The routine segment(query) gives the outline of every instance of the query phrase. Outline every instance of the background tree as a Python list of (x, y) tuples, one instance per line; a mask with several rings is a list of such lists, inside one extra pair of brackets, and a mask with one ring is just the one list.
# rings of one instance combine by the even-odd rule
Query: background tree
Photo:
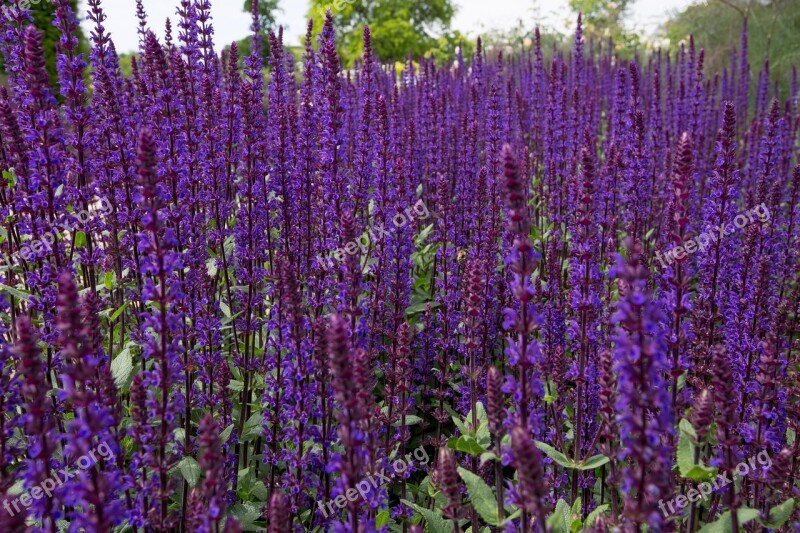
[[(41, 1), (38, 3), (31, 3), (29, 8), (33, 19), (33, 23), (38, 30), (42, 32), (43, 45), (43, 49), (45, 53), (46, 67), (51, 83), (57, 84), (56, 49), (60, 37), (59, 30), (53, 24), (55, 16), (55, 7), (50, 1)], [(88, 51), (88, 44), (80, 26), (78, 26), (77, 30), (79, 42), (79, 51), (85, 54), (84, 59), (88, 61), (86, 54)], [(70, 4), (79, 21), (85, 16), (79, 11), (78, 0), (71, 0)], [(4, 66), (0, 60), (0, 70), (4, 71)]]
[(751, 66), (751, 79), (755, 84), (765, 56), (770, 55), (770, 70), (780, 82), (783, 96), (787, 96), (788, 81), (792, 75), (792, 66), (800, 63), (800, 11), (797, 0), (711, 0), (691, 6), (676, 14), (665, 23), (663, 32), (670, 42), (670, 46), (674, 48), (687, 41), (689, 34), (693, 35), (696, 43), (700, 43), (705, 50), (706, 72), (720, 72), (729, 65), (731, 52), (739, 43), (743, 17), (747, 16), (749, 58)]
[(625, 53), (635, 48), (639, 43), (639, 37), (634, 33), (629, 33), (624, 26), (624, 21), (628, 13), (632, 0), (569, 0), (570, 7), (573, 11), (583, 13), (584, 34), (588, 37), (603, 39), (612, 38), (618, 51)]
[[(265, 65), (269, 65), (270, 49), (270, 44), (267, 36), (270, 30), (277, 32), (278, 24), (276, 13), (283, 10), (279, 6), (279, 0), (258, 0), (257, 6), (262, 37), (262, 59)], [(248, 34), (248, 36), (238, 41), (239, 58), (241, 63), (250, 55), (251, 47), (251, 38)], [(252, 0), (245, 0), (244, 5), (244, 11), (248, 13), (252, 13)]]
[[(279, 0), (258, 0), (258, 11), (262, 30), (268, 31), (277, 27), (277, 21), (275, 13), (282, 10), (279, 6)], [(244, 5), (244, 10), (249, 13), (252, 11), (252, 0), (245, 0)]]
[[(337, 41), (346, 64), (350, 64), (361, 55), (363, 26), (368, 23), (371, 29), (373, 46), (377, 55), (381, 61), (401, 61), (410, 53), (415, 56), (420, 56), (438, 49), (441, 45), (448, 46), (457, 46), (458, 37), (449, 31), (450, 24), (456, 10), (452, 0), (334, 0), (312, 0), (308, 16), (313, 19), (318, 30), (322, 27), (326, 10), (331, 9), (336, 23)], [(442, 44), (438, 41), (439, 37), (443, 38)]]

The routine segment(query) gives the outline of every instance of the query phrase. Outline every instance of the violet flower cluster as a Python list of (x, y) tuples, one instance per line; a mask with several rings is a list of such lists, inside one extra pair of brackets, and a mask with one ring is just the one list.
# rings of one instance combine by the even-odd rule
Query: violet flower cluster
[[(140, 42), (125, 76), (99, 0), (87, 0), (85, 17), (67, 0), (51, 1), (57, 32), (57, 84), (48, 79), (42, 35), (22, 1), (0, 21), (0, 51), (9, 83), (0, 92), (0, 255), (23, 257), (0, 267), (0, 532), (83, 532), (404, 531), (700, 531), (789, 531), (800, 522), (800, 187), (798, 82), (784, 92), (765, 66), (750, 65), (746, 22), (727, 70), (711, 73), (692, 38), (673, 52), (619, 57), (613, 42), (588, 40), (579, 16), (572, 46), (547, 50), (537, 29), (532, 46), (502, 52), (480, 40), (451, 65), (413, 56), (400, 65), (382, 65), (371, 28), (362, 27), (363, 57), (351, 67), (340, 60), (334, 14), (318, 29), (310, 21), (301, 50), (284, 43), (283, 29), (261, 29), (258, 1), (253, 1), (250, 50), (216, 41), (210, 0), (176, 0), (175, 16), (154, 29), (141, 0), (131, 8)], [(760, 452), (772, 457), (771, 465), (666, 515), (658, 503), (686, 497)], [(707, 247), (664, 266), (658, 253), (712, 228), (719, 234)], [(67, 479), (56, 478), (102, 443), (114, 452)], [(757, 205), (771, 215), (736, 232), (725, 229)], [(88, 51), (80, 47), (75, 29), (84, 17), (92, 29)], [(438, 459), (430, 465), (403, 460), (421, 446)], [(320, 261), (344, 248), (343, 261)], [(411, 217), (419, 205), (431, 216)]]

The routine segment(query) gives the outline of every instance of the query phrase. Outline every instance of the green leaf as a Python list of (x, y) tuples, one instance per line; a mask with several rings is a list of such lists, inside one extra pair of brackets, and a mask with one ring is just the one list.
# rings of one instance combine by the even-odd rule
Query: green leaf
[(234, 427), (234, 424), (230, 424), (225, 430), (224, 429), (220, 436), (220, 441), (224, 443), (225, 442), (227, 442), (230, 437), (231, 434)]
[[(502, 523), (501, 526), (505, 526), (510, 523), (511, 523), (516, 520), (521, 516), (521, 510), (518, 509), (514, 511), (509, 515), (508, 515)], [(506, 506), (507, 511), (509, 508), (509, 506)]]
[(788, 521), (795, 506), (795, 500), (792, 498), (777, 506), (771, 508), (769, 515), (769, 519), (765, 524), (760, 520), (758, 521), (766, 527), (772, 529), (777, 529), (783, 526)]
[(2, 174), (4, 178), (7, 182), (10, 188), (14, 188), (17, 183), (17, 177), (13, 168), (11, 168), (7, 171), (3, 171)]
[(107, 290), (112, 290), (113, 286), (114, 288), (115, 274), (112, 272), (106, 272), (104, 276), (104, 285)]
[[(478, 421), (478, 427), (476, 431), (476, 438), (479, 445), (484, 448), (488, 448), (491, 443), (491, 435), (489, 431), (488, 416), (482, 402), (476, 402), (476, 413)], [(471, 420), (471, 413), (467, 416), (469, 416), (468, 420)]]
[(474, 438), (470, 436), (462, 436), (455, 438), (450, 438), (447, 442), (447, 447), (474, 456), (478, 456), (486, 452), (487, 450), (480, 446)]
[(260, 412), (256, 412), (245, 422), (240, 442), (248, 442), (255, 439), (261, 435), (263, 429), (261, 425), (262, 419), (262, 415)]
[(119, 389), (123, 389), (128, 382), (133, 370), (133, 362), (130, 349), (131, 343), (129, 342), (121, 352), (112, 360), (111, 367), (111, 372), (116, 385)]
[(12, 496), (16, 496), (22, 493), (24, 487), (24, 483), (21, 479), (16, 481), (8, 491), (8, 494)]
[(406, 310), (406, 315), (412, 315), (425, 312), (429, 303), (430, 303), (431, 309), (436, 309), (441, 305), (436, 302), (430, 302), (422, 301), (409, 306)]
[(269, 492), (265, 485), (263, 481), (257, 481), (253, 486), (250, 492), (250, 494), (260, 501), (266, 501), (269, 494)]
[(588, 515), (583, 524), (584, 528), (587, 528), (593, 526), (597, 519), (603, 514), (610, 508), (610, 504), (604, 504), (597, 507)]
[(79, 230), (75, 235), (75, 239), (74, 244), (75, 248), (85, 248), (87, 243), (87, 238), (85, 232)]
[(379, 529), (390, 521), (390, 511), (383, 511), (376, 516), (376, 520), (375, 525), (376, 529)]
[[(699, 533), (733, 533), (731, 527), (731, 511), (726, 511), (715, 522), (706, 525), (700, 529)], [(740, 526), (755, 519), (759, 516), (759, 510), (744, 507), (738, 509), (737, 515), (739, 524)]]
[(194, 488), (199, 481), (201, 473), (201, 468), (197, 461), (192, 456), (186, 456), (178, 463), (178, 467), (183, 477), (188, 483), (190, 487)]
[(5, 292), (18, 299), (27, 301), (30, 300), (30, 295), (26, 292), (0, 283), (0, 293)]
[(129, 305), (131, 301), (127, 301), (109, 317), (109, 321), (115, 321)]
[(697, 434), (690, 422), (686, 419), (682, 419), (679, 423), (680, 436), (676, 454), (678, 468), (681, 475), (686, 478), (701, 482), (713, 480), (717, 473), (717, 468), (713, 467), (708, 467), (700, 463), (695, 465), (694, 460), (696, 445)]
[(547, 519), (547, 529), (552, 533), (571, 533), (572, 512), (567, 502), (561, 499), (557, 503), (556, 508), (552, 514)]
[(543, 442), (539, 441), (535, 441), (536, 447), (545, 453), (549, 457), (558, 464), (567, 468), (574, 468), (575, 464), (562, 453), (551, 446)]
[(480, 455), (480, 465), (483, 466), (486, 462), (490, 461), (494, 461), (498, 459), (498, 458), (494, 452), (486, 452)]
[(230, 513), (238, 519), (243, 530), (248, 531), (255, 531), (259, 529), (255, 527), (255, 522), (260, 519), (263, 513), (264, 504), (261, 503), (246, 502), (242, 504), (236, 504), (231, 508)]
[(598, 454), (588, 459), (575, 467), (579, 470), (592, 470), (604, 465), (608, 463), (611, 460), (603, 454)]
[(458, 472), (465, 484), (467, 488), (472, 505), (484, 521), (493, 526), (499, 526), (500, 522), (499, 513), (497, 505), (496, 497), (493, 491), (480, 477), (466, 469), (459, 467)]
[(582, 505), (582, 501), (581, 497), (577, 497), (572, 506), (571, 511), (572, 520), (570, 525), (570, 529), (571, 533), (576, 533), (582, 529), (581, 511)]
[(417, 505), (407, 500), (400, 499), (402, 503), (420, 514), (425, 519), (427, 524), (426, 531), (430, 533), (452, 533), (453, 528), (451, 523), (439, 514), (435, 512)]
[(552, 380), (548, 380), (548, 382), (545, 388), (544, 395), (544, 402), (549, 403), (555, 402), (558, 398), (558, 394), (556, 386)]
[(208, 275), (212, 279), (216, 277), (218, 271), (217, 266), (217, 259), (214, 257), (210, 257), (206, 262), (207, 271)]
[[(405, 426), (409, 426), (421, 423), (423, 419), (418, 416), (414, 415), (406, 415), (405, 420)], [(399, 427), (402, 423), (402, 418), (395, 421), (392, 425), (392, 427)]]
[(571, 510), (573, 514), (577, 514), (580, 513), (582, 504), (582, 499), (579, 495), (579, 497), (577, 497), (572, 506)]

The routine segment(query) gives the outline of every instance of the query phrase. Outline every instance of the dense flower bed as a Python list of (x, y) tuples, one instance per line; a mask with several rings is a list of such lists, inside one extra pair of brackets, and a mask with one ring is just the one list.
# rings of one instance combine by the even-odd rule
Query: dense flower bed
[(60, 95), (49, 85), (41, 40), (20, 0), (11, 1), (19, 10), (5, 10), (1, 46), (10, 86), (0, 88), (1, 330), (0, 531), (423, 531), (641, 531), (797, 530), (800, 391), (797, 342), (800, 307), (800, 169), (797, 165), (798, 89), (796, 75), (789, 94), (780, 94), (765, 62), (752, 84), (746, 30), (724, 73), (704, 72), (702, 51), (691, 41), (678, 52), (619, 59), (611, 42), (584, 42), (579, 21), (572, 50), (518, 49), (510, 56), (482, 49), (450, 66), (409, 60), (401, 71), (379, 65), (365, 27), (363, 61), (352, 71), (342, 70), (331, 14), (319, 34), (309, 25), (303, 61), (296, 63), (278, 33), (263, 43), (256, 16), (250, 56), (214, 42), (209, 0), (182, 0), (163, 41), (150, 30), (138, 1), (140, 48), (129, 77), (123, 77), (99, 0), (87, 0), (93, 29), (89, 57), (80, 54), (69, 0), (53, 0), (62, 37), (57, 52)]

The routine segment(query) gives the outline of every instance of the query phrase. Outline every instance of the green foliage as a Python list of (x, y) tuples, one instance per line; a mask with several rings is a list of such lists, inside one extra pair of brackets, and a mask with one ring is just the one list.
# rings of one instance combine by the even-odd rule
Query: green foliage
[[(33, 19), (33, 23), (39, 31), (43, 32), (43, 49), (45, 53), (46, 65), (51, 84), (55, 86), (57, 82), (56, 49), (60, 36), (59, 30), (53, 24), (55, 13), (55, 8), (51, 2), (47, 1), (41, 1), (38, 3), (31, 3), (29, 8)], [(87, 59), (89, 46), (80, 26), (77, 27), (77, 35), (79, 42), (79, 52), (84, 53), (84, 58)], [(77, 0), (71, 0), (70, 4), (77, 17), (80, 12)], [(0, 59), (0, 70), (4, 71), (4, 63)]]
[(600, 454), (591, 457), (580, 463), (569, 458), (564, 454), (553, 447), (543, 442), (537, 441), (535, 443), (537, 448), (545, 453), (549, 457), (558, 464), (566, 468), (581, 470), (593, 470), (602, 466), (609, 462), (609, 458), (604, 455)]
[(712, 480), (717, 474), (717, 468), (705, 466), (702, 462), (695, 464), (695, 451), (697, 447), (697, 435), (690, 422), (686, 419), (682, 419), (679, 424), (680, 433), (679, 442), (677, 449), (677, 463), (681, 476), (699, 482), (707, 482)]
[[(726, 511), (720, 515), (718, 519), (714, 522), (706, 525), (701, 528), (699, 533), (732, 533), (731, 522), (731, 511)], [(743, 507), (738, 509), (737, 513), (738, 523), (741, 526), (757, 518), (759, 514), (759, 510)]]
[[(346, 65), (351, 65), (361, 56), (363, 49), (362, 35), (364, 26), (369, 23), (372, 34), (375, 53), (382, 62), (402, 61), (409, 53), (416, 57), (444, 48), (446, 54), (453, 54), (461, 35), (447, 31), (455, 12), (453, 0), (311, 0), (308, 17), (313, 19), (315, 28), (320, 31), (327, 10), (331, 11), (336, 22), (337, 42)], [(444, 40), (440, 42), (436, 35), (442, 36)]]
[(553, 533), (571, 533), (571, 527), (573, 519), (572, 511), (568, 503), (561, 498), (557, 503), (555, 509), (547, 519), (547, 530)]
[[(535, 30), (536, 26), (531, 24), (529, 20), (519, 19), (516, 25), (508, 29), (493, 29), (481, 35), (483, 42), (484, 48), (493, 58), (498, 50), (503, 50), (504, 54), (532, 51), (535, 41)], [(551, 29), (540, 28), (540, 39), (542, 51), (545, 58), (551, 58), (553, 49), (561, 49), (571, 43), (564, 35)]]
[(632, 0), (569, 0), (570, 9), (576, 12), (581, 12), (583, 16), (584, 34), (588, 37), (592, 37), (600, 39), (612, 38), (618, 51), (627, 52), (639, 45), (639, 37), (626, 31), (623, 24), (628, 8), (632, 4)]
[(407, 500), (401, 500), (402, 503), (417, 512), (425, 519), (427, 526), (425, 531), (432, 533), (451, 533), (453, 529), (449, 521), (442, 517), (442, 515)]
[(471, 504), (486, 523), (493, 526), (499, 526), (501, 523), (496, 497), (493, 491), (485, 482), (482, 478), (466, 469), (459, 467), (458, 472), (461, 478), (464, 482), (467, 488)]
[[(273, 29), (277, 26), (276, 12), (282, 10), (279, 6), (279, 0), (259, 0), (258, 5), (258, 10), (260, 23), (262, 30), (266, 31)], [(252, 11), (252, 0), (245, 0), (244, 5), (244, 10), (248, 13)]]
[(715, 0), (692, 5), (670, 19), (664, 26), (664, 33), (673, 49), (688, 41), (689, 34), (693, 35), (696, 43), (705, 49), (706, 72), (720, 72), (730, 64), (731, 51), (739, 44), (743, 17), (747, 15), (749, 56), (751, 67), (751, 80), (754, 86), (764, 59), (768, 53), (770, 60), (770, 70), (780, 80), (783, 97), (788, 95), (788, 85), (793, 65), (800, 63), (800, 11), (795, 0)]
[(795, 500), (792, 497), (783, 503), (770, 509), (769, 519), (766, 523), (761, 520), (758, 521), (767, 528), (774, 529), (778, 529), (784, 525), (788, 521), (795, 506)]

